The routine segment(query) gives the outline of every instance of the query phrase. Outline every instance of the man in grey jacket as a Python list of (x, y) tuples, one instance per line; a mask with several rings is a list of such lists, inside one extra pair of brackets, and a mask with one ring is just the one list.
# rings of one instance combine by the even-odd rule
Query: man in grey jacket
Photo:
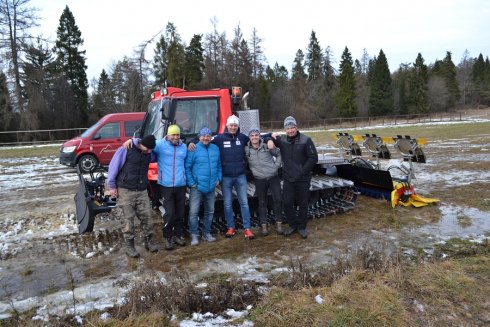
[(278, 174), (278, 170), (282, 164), (280, 150), (276, 148), (269, 150), (267, 146), (261, 139), (259, 128), (253, 128), (249, 131), (249, 135), (250, 140), (245, 147), (245, 154), (251, 171), (254, 177), (254, 181), (259, 203), (259, 217), (262, 229), (261, 232), (264, 237), (269, 234), (267, 222), (268, 190), (272, 191), (271, 192), (274, 204), (274, 211), (276, 222), (277, 233), (282, 235), (282, 222), (283, 218), (282, 211), (282, 201), (280, 180)]

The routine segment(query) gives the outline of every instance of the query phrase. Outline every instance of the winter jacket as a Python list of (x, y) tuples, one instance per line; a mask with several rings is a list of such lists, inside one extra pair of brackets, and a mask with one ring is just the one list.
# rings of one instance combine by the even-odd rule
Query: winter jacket
[(250, 140), (245, 148), (245, 155), (248, 161), (249, 167), (255, 179), (264, 179), (272, 177), (278, 175), (278, 170), (282, 164), (282, 160), (280, 150), (276, 148), (270, 151), (264, 141), (260, 140), (260, 146), (256, 149), (252, 146)]
[(189, 151), (185, 163), (187, 186), (192, 187), (197, 186), (197, 188), (200, 192), (205, 193), (214, 192), (216, 184), (222, 180), (222, 169), (219, 148), (214, 144), (210, 144), (207, 146), (200, 142), (197, 143), (194, 151)]
[(149, 153), (146, 154), (141, 151), (138, 146), (135, 145), (128, 150), (122, 147), (117, 150), (109, 165), (108, 176), (108, 185), (110, 189), (123, 188), (131, 190), (145, 190), (148, 182), (147, 178), (148, 168), (150, 162), (151, 156)]
[(290, 138), (285, 135), (278, 136), (275, 140), (273, 138), (274, 143), (281, 151), (283, 166), (282, 175), (284, 180), (291, 182), (303, 181), (307, 181), (311, 180), (311, 171), (318, 161), (318, 156), (316, 148), (311, 138), (303, 134), (298, 131), (294, 137)]
[(175, 187), (186, 186), (185, 165), (185, 161), (187, 154), (187, 148), (185, 144), (181, 142), (176, 146), (165, 138), (160, 140), (157, 140), (155, 148), (153, 150), (153, 154), (157, 157), (158, 167), (158, 184), (167, 187)]
[(238, 131), (236, 134), (232, 134), (225, 132), (216, 136), (211, 142), (219, 147), (222, 166), (222, 173), (224, 177), (236, 177), (246, 173), (246, 163), (244, 147), (250, 139), (246, 136)]

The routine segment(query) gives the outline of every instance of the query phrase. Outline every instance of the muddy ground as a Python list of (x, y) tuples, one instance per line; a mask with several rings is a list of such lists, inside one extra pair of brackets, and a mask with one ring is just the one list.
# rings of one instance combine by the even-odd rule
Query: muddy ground
[[(0, 194), (1, 201), (0, 218), (0, 314), (6, 314), (13, 306), (17, 309), (28, 308), (38, 305), (48, 305), (56, 300), (51, 296), (75, 289), (78, 303), (101, 300), (106, 297), (106, 307), (120, 300), (125, 284), (153, 270), (163, 274), (175, 267), (190, 272), (197, 280), (215, 274), (234, 274), (240, 277), (267, 280), (269, 275), (286, 267), (291, 258), (298, 258), (310, 264), (323, 264), (339, 256), (346, 256), (355, 249), (369, 244), (387, 251), (399, 251), (406, 256), (431, 256), (436, 245), (453, 237), (468, 238), (477, 241), (488, 238), (490, 231), (490, 122), (486, 133), (472, 133), (470, 123), (466, 135), (455, 138), (431, 138), (424, 149), (428, 160), (427, 164), (415, 164), (417, 178), (414, 182), (417, 193), (442, 200), (439, 204), (422, 208), (400, 207), (392, 209), (388, 201), (359, 196), (354, 210), (344, 214), (311, 220), (308, 227), (310, 234), (307, 240), (303, 240), (297, 235), (287, 238), (273, 234), (250, 241), (239, 235), (231, 240), (219, 234), (217, 243), (202, 243), (196, 247), (185, 246), (170, 252), (163, 250), (161, 218), (155, 211), (153, 218), (160, 251), (154, 254), (145, 252), (138, 237), (137, 248), (142, 255), (140, 259), (128, 259), (121, 248), (122, 242), (121, 223), (116, 212), (97, 217), (94, 233), (79, 236), (74, 216), (75, 210), (73, 197), (78, 187), (78, 180), (74, 169), (59, 165), (57, 156), (1, 159)], [(395, 159), (383, 165), (394, 164)]]

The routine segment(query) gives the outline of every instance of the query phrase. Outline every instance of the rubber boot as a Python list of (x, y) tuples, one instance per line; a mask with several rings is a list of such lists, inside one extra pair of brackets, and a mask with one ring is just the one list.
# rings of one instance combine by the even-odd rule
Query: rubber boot
[(138, 258), (140, 255), (135, 248), (134, 243), (134, 239), (126, 239), (126, 255), (132, 258)]
[(269, 235), (268, 227), (267, 224), (261, 224), (261, 233), (263, 237), (264, 235), (264, 237)]
[(278, 235), (279, 233), (279, 235), (283, 234), (284, 230), (283, 232), (282, 222), (276, 222), (276, 230)]
[(158, 246), (154, 241), (154, 236), (152, 233), (145, 238), (144, 246), (147, 251), (154, 252), (158, 252)]
[(169, 238), (165, 238), (165, 249), (169, 251), (174, 249), (174, 247), (173, 238), (171, 237)]

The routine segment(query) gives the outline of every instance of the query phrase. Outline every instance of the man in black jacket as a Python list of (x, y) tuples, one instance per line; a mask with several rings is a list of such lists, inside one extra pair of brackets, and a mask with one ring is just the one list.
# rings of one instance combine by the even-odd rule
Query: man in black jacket
[[(318, 156), (316, 148), (311, 138), (299, 132), (297, 127), (297, 123), (294, 117), (289, 116), (284, 119), (284, 127), (286, 135), (281, 136), (277, 133), (273, 133), (272, 136), (274, 143), (281, 151), (283, 166), (283, 206), (289, 227), (283, 234), (288, 236), (298, 231), (302, 238), (307, 238), (308, 234), (306, 228), (308, 217), (308, 201), (311, 178), (311, 171), (318, 161)], [(295, 201), (299, 208), (297, 213), (295, 207)]]
[(111, 196), (118, 199), (118, 205), (122, 210), (124, 218), (124, 226), (123, 233), (126, 244), (126, 253), (129, 257), (136, 258), (140, 256), (135, 247), (134, 243), (135, 233), (134, 220), (135, 216), (140, 220), (140, 224), (144, 235), (144, 241), (145, 249), (151, 252), (158, 252), (158, 247), (154, 242), (154, 236), (153, 227), (151, 221), (151, 208), (147, 193), (147, 181), (148, 168), (151, 158), (151, 152), (155, 147), (156, 142), (154, 135), (148, 135), (143, 138), (139, 144), (133, 146), (127, 150), (123, 146), (117, 150), (110, 163), (108, 173), (108, 184)]

